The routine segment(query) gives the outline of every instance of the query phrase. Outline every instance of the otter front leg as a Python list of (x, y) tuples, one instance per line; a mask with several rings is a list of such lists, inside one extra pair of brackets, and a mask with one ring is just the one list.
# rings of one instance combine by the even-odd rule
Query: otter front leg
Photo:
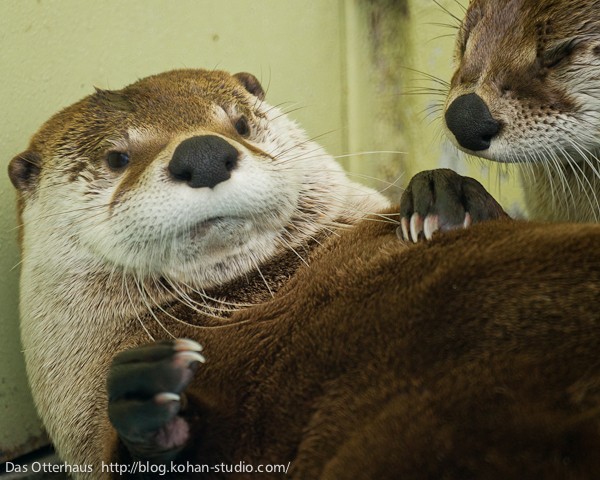
[(502, 208), (498, 203), (477, 180), (459, 174), (449, 169), (438, 169), (420, 172), (412, 178), (402, 197), (400, 210), (401, 222), (401, 234), (404, 239), (416, 242), (421, 238), (431, 239), (434, 232), (467, 227), (474, 223), (501, 218), (509, 218)]
[(199, 353), (203, 348), (193, 340), (181, 339), (175, 341), (163, 341), (122, 352), (115, 357), (110, 369), (107, 383), (109, 402), (108, 411), (110, 420), (133, 459), (150, 461), (160, 463), (174, 459), (181, 450), (185, 447), (190, 435), (189, 424), (180, 414), (184, 400), (182, 393), (192, 379), (198, 362), (204, 362), (204, 357)]

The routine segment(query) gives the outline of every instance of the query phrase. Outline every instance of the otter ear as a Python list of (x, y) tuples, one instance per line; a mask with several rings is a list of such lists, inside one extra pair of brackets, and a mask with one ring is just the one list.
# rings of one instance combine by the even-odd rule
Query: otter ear
[(235, 78), (246, 88), (246, 90), (262, 101), (265, 97), (265, 93), (260, 83), (257, 78), (253, 75), (249, 73), (244, 72), (240, 72), (232, 76)]
[(13, 185), (20, 191), (26, 191), (34, 188), (41, 168), (41, 157), (38, 153), (28, 150), (14, 157), (9, 164), (8, 171), (9, 177)]

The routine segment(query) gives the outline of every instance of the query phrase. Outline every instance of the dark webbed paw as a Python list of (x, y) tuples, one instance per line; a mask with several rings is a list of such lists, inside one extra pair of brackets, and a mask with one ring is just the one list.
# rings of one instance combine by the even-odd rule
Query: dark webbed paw
[(183, 403), (182, 393), (193, 377), (195, 369), (199, 362), (204, 362), (204, 357), (199, 353), (203, 348), (196, 342), (184, 338), (173, 341), (165, 341), (147, 345), (122, 352), (115, 357), (110, 369), (107, 382), (109, 403), (108, 410), (110, 420), (133, 457), (161, 461), (166, 460), (175, 455), (184, 447), (189, 437), (189, 425), (179, 414)]
[(495, 219), (508, 217), (496, 200), (490, 195), (480, 183), (473, 178), (462, 176), (449, 169), (437, 169), (421, 172), (412, 178), (402, 197), (400, 210), (401, 226), (399, 233), (404, 240), (411, 240), (416, 243), (420, 238), (431, 239), (433, 234), (438, 230), (443, 231), (459, 228), (466, 228), (472, 224)]

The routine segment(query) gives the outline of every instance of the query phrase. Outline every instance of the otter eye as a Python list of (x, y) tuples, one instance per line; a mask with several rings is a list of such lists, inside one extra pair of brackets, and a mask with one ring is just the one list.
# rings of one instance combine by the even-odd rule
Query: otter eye
[(576, 38), (571, 38), (556, 45), (548, 50), (549, 51), (544, 52), (542, 60), (544, 68), (552, 68), (557, 66), (561, 63), (571, 55), (575, 48), (580, 42), (580, 40)]
[(245, 137), (249, 135), (250, 131), (249, 125), (247, 120), (245, 116), (241, 116), (237, 121), (235, 124), (235, 128), (239, 135), (243, 137)]
[(129, 157), (128, 153), (124, 152), (113, 151), (108, 153), (107, 158), (107, 163), (110, 168), (114, 170), (120, 170), (127, 166), (129, 162)]

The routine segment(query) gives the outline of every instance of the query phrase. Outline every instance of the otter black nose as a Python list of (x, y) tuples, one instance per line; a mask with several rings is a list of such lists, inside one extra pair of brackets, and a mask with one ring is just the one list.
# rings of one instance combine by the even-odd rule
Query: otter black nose
[(175, 150), (168, 166), (169, 171), (174, 179), (186, 182), (192, 188), (213, 187), (230, 178), (231, 172), (237, 165), (239, 153), (232, 145), (222, 138), (214, 135), (206, 135), (192, 137), (181, 142)]
[(474, 93), (463, 95), (455, 99), (447, 110), (445, 116), (446, 124), (455, 137), (458, 143), (465, 148), (474, 151), (479, 151), (488, 149), (494, 136), (498, 134), (500, 130), (500, 124), (492, 116), (486, 104), (481, 97)]

